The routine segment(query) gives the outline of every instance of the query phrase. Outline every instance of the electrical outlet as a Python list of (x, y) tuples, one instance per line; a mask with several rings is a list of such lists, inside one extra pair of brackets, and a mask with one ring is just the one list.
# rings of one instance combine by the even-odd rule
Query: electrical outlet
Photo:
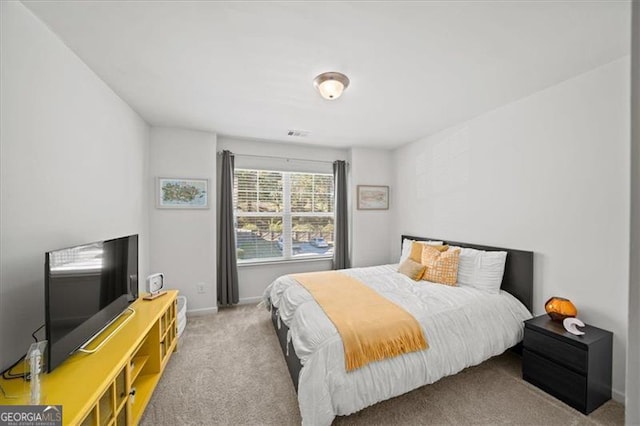
[(202, 283), (197, 283), (196, 287), (197, 289), (197, 293), (202, 294), (206, 293), (205, 292), (205, 283), (204, 283), (200, 282)]

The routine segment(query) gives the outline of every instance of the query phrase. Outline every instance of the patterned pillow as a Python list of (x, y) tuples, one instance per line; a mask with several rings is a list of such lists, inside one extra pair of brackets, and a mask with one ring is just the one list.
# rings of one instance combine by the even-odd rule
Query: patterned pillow
[(399, 272), (407, 276), (413, 280), (416, 281), (421, 279), (426, 268), (425, 266), (408, 258), (399, 265), (398, 273)]
[[(407, 239), (409, 238), (404, 238), (403, 241), (400, 259), (398, 263), (402, 263), (405, 260), (410, 257), (413, 242), (416, 240)], [(444, 241), (438, 241), (431, 240), (427, 241), (420, 241), (424, 244), (435, 245), (442, 245)], [(416, 261), (420, 262), (420, 257)], [(420, 255), (421, 257), (421, 252)]]
[(460, 253), (460, 249), (455, 249), (442, 252), (431, 246), (424, 246), (422, 251), (421, 262), (426, 268), (424, 273), (422, 279), (433, 282), (452, 286), (456, 286), (459, 260)]
[(409, 258), (414, 261), (420, 263), (422, 258), (422, 253), (424, 245), (428, 245), (432, 247), (441, 252), (447, 251), (449, 247), (448, 245), (442, 245), (442, 242), (434, 242), (439, 244), (434, 244), (431, 242), (423, 242), (413, 241)]

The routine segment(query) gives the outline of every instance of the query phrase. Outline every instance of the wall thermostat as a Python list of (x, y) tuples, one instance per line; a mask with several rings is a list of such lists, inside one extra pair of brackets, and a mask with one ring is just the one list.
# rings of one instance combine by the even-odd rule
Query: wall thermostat
[(162, 295), (166, 293), (166, 291), (163, 291), (164, 281), (164, 273), (157, 273), (148, 276), (146, 280), (146, 289), (149, 295), (144, 297), (145, 300), (150, 300)]

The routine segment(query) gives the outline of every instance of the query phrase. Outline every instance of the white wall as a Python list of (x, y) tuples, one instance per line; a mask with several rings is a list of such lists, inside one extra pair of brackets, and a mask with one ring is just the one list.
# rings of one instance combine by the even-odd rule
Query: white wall
[[(228, 150), (236, 154), (235, 167), (262, 167), (288, 171), (306, 171), (332, 173), (331, 163), (336, 160), (347, 160), (348, 154), (346, 150), (283, 143), (268, 141), (243, 139), (239, 138), (220, 136), (218, 140), (218, 151)], [(240, 303), (252, 303), (260, 300), (264, 290), (275, 278), (285, 274), (326, 270), (330, 270), (332, 266), (332, 260), (297, 260), (277, 263), (252, 265), (245, 264), (238, 267)], [(284, 161), (276, 159), (249, 157), (243, 157), (243, 155), (250, 155), (297, 159), (305, 159), (314, 161)]]
[(148, 128), (144, 121), (107, 86), (39, 20), (19, 2), (1, 2), (1, 44), (0, 73), (1, 99), (0, 148), (1, 152), (0, 211), (0, 370), (26, 352), (32, 339), (30, 333), (44, 323), (44, 253), (48, 250), (135, 233), (140, 234), (140, 276), (147, 274), (147, 185)]
[[(216, 162), (216, 134), (173, 128), (152, 127), (150, 134), (149, 186), (156, 189), (156, 177), (209, 178), (209, 209), (156, 209), (156, 191), (149, 191), (148, 198), (151, 207), (149, 211), (150, 241), (150, 269), (152, 273), (161, 272), (165, 274), (165, 287), (180, 290), (181, 295), (186, 295), (189, 313), (204, 313), (217, 311), (216, 288), (216, 228), (215, 224), (216, 182), (215, 166)], [(205, 294), (199, 294), (196, 287), (200, 283), (204, 284)]]
[[(391, 263), (398, 260), (390, 258), (389, 248), (393, 243), (390, 231), (391, 213), (394, 206), (390, 201), (390, 210), (357, 210), (357, 185), (376, 185), (391, 186), (392, 174), (392, 152), (388, 150), (360, 148), (352, 148), (350, 152), (351, 171), (351, 183), (350, 187), (351, 201), (351, 259), (353, 268)], [(394, 187), (390, 187), (390, 194), (394, 192)], [(400, 243), (398, 238), (397, 244), (399, 248)]]
[(395, 154), (395, 236), (404, 233), (534, 251), (534, 314), (544, 313), (543, 303), (553, 295), (569, 297), (575, 304), (583, 321), (614, 332), (613, 396), (622, 401), (625, 388), (625, 361), (627, 326), (629, 215), (629, 57), (616, 61), (478, 117), (456, 127), (398, 149)]
[(632, 54), (632, 70), (631, 74), (632, 94), (632, 104), (631, 108), (632, 126), (631, 171), (631, 226), (629, 300), (629, 315), (628, 336), (626, 410), (626, 425), (640, 425), (640, 419), (640, 2), (636, 1), (633, 5)]

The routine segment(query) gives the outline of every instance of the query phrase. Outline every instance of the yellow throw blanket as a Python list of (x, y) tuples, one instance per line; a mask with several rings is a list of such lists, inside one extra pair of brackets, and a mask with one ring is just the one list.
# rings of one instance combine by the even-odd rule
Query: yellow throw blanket
[(374, 361), (428, 348), (421, 326), (413, 316), (402, 308), (382, 296), (356, 279), (337, 271), (327, 271), (289, 275), (309, 291), (336, 327), (343, 341), (345, 356), (346, 370), (351, 371)]

